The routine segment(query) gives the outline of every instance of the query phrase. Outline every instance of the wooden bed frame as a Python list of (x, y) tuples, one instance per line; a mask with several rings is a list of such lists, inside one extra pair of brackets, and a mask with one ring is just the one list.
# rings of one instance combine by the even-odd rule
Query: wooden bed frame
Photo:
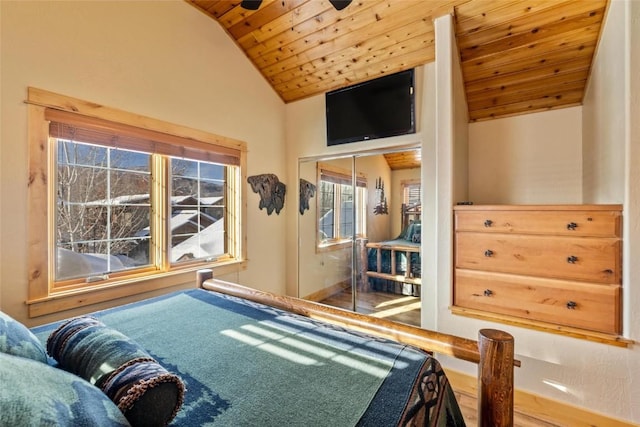
[[(413, 285), (421, 285), (421, 277), (414, 275), (411, 263), (411, 253), (420, 253), (420, 248), (408, 245), (393, 245), (383, 242), (369, 242), (365, 240), (361, 248), (361, 263), (363, 270), (361, 273), (363, 283), (360, 284), (359, 290), (364, 291), (368, 290), (368, 277), (390, 280), (401, 283), (405, 283)], [(402, 218), (401, 230), (405, 230), (413, 221), (420, 220), (421, 216), (421, 205), (417, 204), (411, 205), (402, 204), (401, 218)], [(407, 267), (404, 274), (397, 274), (395, 252), (404, 252), (407, 260)], [(382, 273), (382, 251), (386, 250), (391, 251), (390, 257), (391, 267), (390, 273)], [(375, 271), (370, 269), (368, 263), (368, 253), (369, 249), (375, 249), (377, 252), (377, 267)]]
[(477, 341), (394, 322), (293, 297), (283, 296), (250, 288), (213, 278), (212, 270), (198, 270), (197, 275), (197, 285), (202, 288), (268, 305), (311, 318), (346, 327), (351, 329), (411, 345), (432, 353), (447, 355), (478, 364), (478, 426), (484, 427), (513, 426), (514, 390), (514, 366), (520, 366), (520, 362), (514, 359), (514, 340), (511, 335), (503, 331), (491, 329), (480, 329)]
[(401, 210), (402, 220), (401, 226), (401, 230), (404, 230), (412, 221), (421, 220), (421, 204), (414, 204), (412, 205), (402, 204)]

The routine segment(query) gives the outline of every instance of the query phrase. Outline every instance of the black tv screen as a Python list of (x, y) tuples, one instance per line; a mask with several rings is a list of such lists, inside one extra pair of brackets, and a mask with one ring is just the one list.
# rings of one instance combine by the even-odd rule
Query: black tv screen
[(405, 71), (386, 76), (348, 87), (326, 93), (326, 114), (327, 144), (331, 146), (346, 143), (400, 135), (415, 133), (414, 69)]

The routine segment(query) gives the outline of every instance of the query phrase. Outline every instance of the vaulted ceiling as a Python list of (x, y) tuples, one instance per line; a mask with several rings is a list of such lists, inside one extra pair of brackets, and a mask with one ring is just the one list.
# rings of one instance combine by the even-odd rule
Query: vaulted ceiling
[(453, 14), (470, 120), (475, 121), (567, 107), (581, 104), (593, 57), (609, 0), (354, 0), (344, 9), (338, 10), (327, 0), (263, 0), (255, 11), (244, 9), (238, 0), (185, 0), (219, 22), (285, 102), (290, 102), (435, 61), (435, 39), (433, 19), (446, 13)]

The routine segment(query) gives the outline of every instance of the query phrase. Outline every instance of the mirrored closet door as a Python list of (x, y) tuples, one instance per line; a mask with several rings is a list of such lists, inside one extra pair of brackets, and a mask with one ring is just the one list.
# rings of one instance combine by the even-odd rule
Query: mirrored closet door
[(298, 291), (300, 297), (394, 321), (420, 326), (420, 275), (421, 215), (420, 192), (420, 149), (406, 149), (372, 152), (328, 158), (303, 159), (299, 162), (300, 198), (298, 221), (299, 248), (298, 253)]

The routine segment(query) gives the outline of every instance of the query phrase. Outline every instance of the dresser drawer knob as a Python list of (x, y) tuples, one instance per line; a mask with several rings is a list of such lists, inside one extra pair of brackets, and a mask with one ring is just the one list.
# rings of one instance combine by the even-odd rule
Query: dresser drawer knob
[(571, 264), (575, 264), (578, 260), (579, 259), (575, 256), (571, 255), (572, 256), (567, 257), (567, 262)]
[(611, 269), (606, 269), (602, 271), (606, 274), (610, 274), (609, 275), (613, 274), (613, 270)]
[(489, 289), (485, 289), (483, 293), (484, 293), (484, 296), (489, 297), (493, 295), (493, 291)]
[(484, 221), (484, 226), (487, 227), (491, 227), (493, 223), (493, 221), (489, 219), (488, 219)]
[(570, 230), (575, 230), (578, 226), (578, 224), (574, 222), (571, 222), (567, 224), (567, 229)]
[(493, 256), (494, 252), (492, 250), (488, 249), (484, 252), (484, 256), (486, 257), (490, 257)]
[(575, 309), (577, 307), (577, 303), (574, 301), (568, 301), (566, 304), (566, 308), (569, 309)]

